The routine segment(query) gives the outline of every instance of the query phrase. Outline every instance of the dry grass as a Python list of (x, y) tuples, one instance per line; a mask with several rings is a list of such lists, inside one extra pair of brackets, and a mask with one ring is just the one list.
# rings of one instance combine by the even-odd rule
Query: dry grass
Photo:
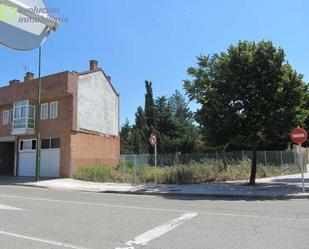
[[(187, 165), (180, 165), (168, 167), (157, 167), (157, 182), (164, 184), (183, 184), (202, 183), (216, 181), (245, 180), (249, 178), (250, 170), (250, 161), (246, 160), (236, 163), (231, 163), (225, 171), (220, 160), (208, 160), (201, 163), (195, 163), (193, 162)], [(135, 168), (131, 165), (113, 168), (100, 165), (95, 165), (91, 166), (85, 166), (80, 168), (73, 177), (76, 179), (88, 181), (103, 182), (119, 182), (142, 183), (153, 183), (155, 180), (155, 168), (149, 165), (141, 166)], [(274, 176), (298, 173), (299, 169), (295, 165), (275, 166), (266, 166), (258, 165), (257, 172), (257, 178), (269, 177)]]

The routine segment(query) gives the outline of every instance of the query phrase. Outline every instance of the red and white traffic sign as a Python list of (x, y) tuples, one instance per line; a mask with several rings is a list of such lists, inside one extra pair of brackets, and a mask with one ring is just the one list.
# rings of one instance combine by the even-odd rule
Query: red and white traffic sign
[(300, 144), (306, 141), (307, 139), (307, 133), (304, 129), (300, 128), (295, 128), (290, 135), (293, 142), (299, 144)]
[(154, 146), (157, 144), (157, 139), (156, 135), (152, 133), (150, 136), (149, 140), (151, 145)]

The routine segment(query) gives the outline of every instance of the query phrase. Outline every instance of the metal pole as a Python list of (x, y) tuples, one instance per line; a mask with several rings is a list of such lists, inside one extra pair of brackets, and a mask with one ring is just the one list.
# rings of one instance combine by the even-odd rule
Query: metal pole
[(36, 181), (39, 181), (40, 179), (40, 171), (41, 151), (41, 147), (40, 128), (40, 121), (41, 93), (41, 58), (42, 50), (40, 45), (39, 50), (39, 70), (38, 75), (37, 94), (37, 98), (35, 112), (35, 126), (36, 146)]
[(154, 152), (155, 156), (155, 185), (157, 185), (157, 144), (155, 143), (154, 151), (155, 153)]
[(136, 182), (137, 174), (137, 168), (136, 170), (137, 164), (137, 156), (138, 155), (134, 154), (134, 175), (133, 184), (136, 184), (137, 180)]
[(299, 154), (298, 152), (299, 157), (299, 161), (301, 168), (302, 183), (302, 187), (303, 193), (305, 193), (305, 189), (304, 178), (304, 170), (302, 150), (301, 144), (299, 144)]

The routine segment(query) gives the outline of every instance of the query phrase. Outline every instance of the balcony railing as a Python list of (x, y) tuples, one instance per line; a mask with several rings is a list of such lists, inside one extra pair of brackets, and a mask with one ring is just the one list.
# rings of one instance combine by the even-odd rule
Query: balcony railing
[(12, 131), (12, 135), (34, 134), (35, 118), (35, 106), (30, 104), (28, 100), (22, 100), (24, 101), (19, 101), (14, 103), (13, 114)]

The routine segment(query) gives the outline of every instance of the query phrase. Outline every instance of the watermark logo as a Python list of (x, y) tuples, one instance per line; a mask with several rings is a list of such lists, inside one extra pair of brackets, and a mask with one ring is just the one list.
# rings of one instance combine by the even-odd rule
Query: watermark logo
[(46, 20), (46, 16), (50, 22), (55, 21), (59, 23), (64, 23), (68, 22), (68, 17), (64, 16), (59, 16), (60, 9), (52, 7), (53, 8), (39, 8), (35, 6), (36, 7), (25, 9), (19, 9), (14, 7), (8, 6), (4, 4), (0, 4), (0, 21), (8, 24), (15, 25), (19, 23), (35, 23), (42, 22), (42, 20)]
[[(50, 22), (55, 21), (59, 23), (64, 23), (68, 22), (68, 17), (64, 16), (59, 16), (60, 9), (55, 7), (45, 8), (38, 8), (36, 5), (35, 7), (26, 9), (18, 11), (24, 16), (20, 16), (18, 20), (19, 23), (27, 23), (42, 22), (42, 20), (46, 20), (43, 18), (47, 15)], [(35, 13), (36, 17), (33, 15)]]
[(16, 23), (17, 19), (17, 8), (11, 7), (4, 4), (0, 4), (0, 21), (11, 24)]

